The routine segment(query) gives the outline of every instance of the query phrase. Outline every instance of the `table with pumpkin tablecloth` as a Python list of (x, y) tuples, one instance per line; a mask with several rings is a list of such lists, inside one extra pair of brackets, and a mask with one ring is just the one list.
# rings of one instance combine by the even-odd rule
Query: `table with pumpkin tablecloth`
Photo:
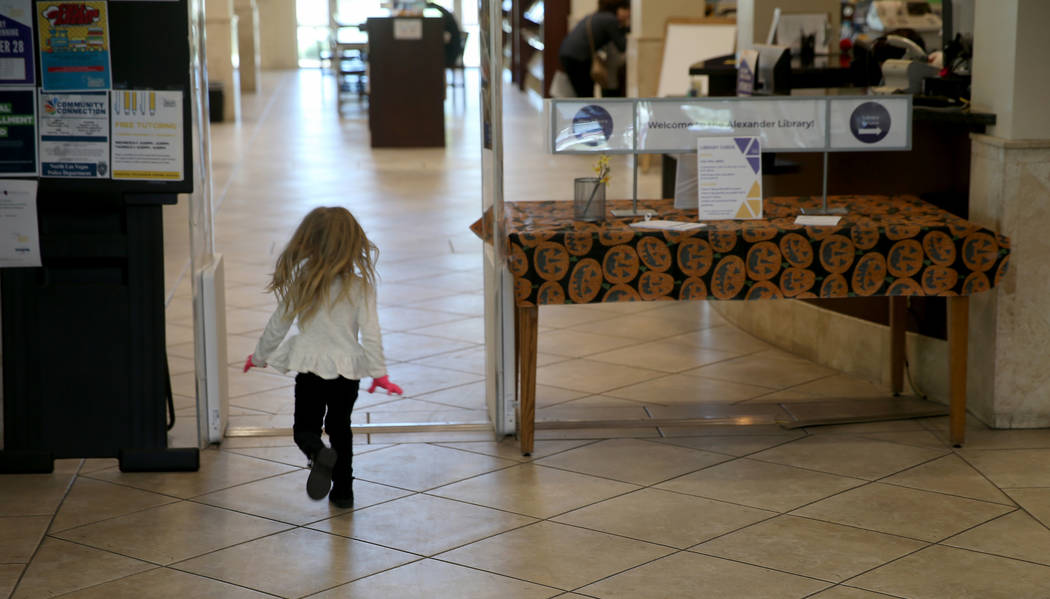
[[(628, 226), (640, 217), (611, 217), (600, 223), (574, 222), (571, 201), (513, 202), (504, 203), (507, 264), (513, 276), (519, 330), (520, 390), (519, 436), (523, 453), (531, 453), (534, 427), (537, 305), (551, 304), (670, 300), (729, 300), (829, 298), (890, 296), (891, 316), (893, 392), (899, 393), (902, 387), (905, 296), (932, 295), (948, 297), (951, 443), (961, 444), (965, 422), (965, 372), (968, 296), (996, 287), (1009, 268), (1009, 239), (911, 196), (854, 196), (829, 197), (829, 207), (845, 207), (847, 212), (835, 226), (802, 226), (794, 221), (806, 209), (819, 208), (820, 198), (765, 198), (762, 220), (707, 221), (704, 227), (686, 232), (642, 230)], [(639, 201), (639, 208), (653, 212), (653, 219), (696, 222), (698, 211), (675, 209), (671, 200)], [(491, 242), (491, 213), (471, 225), (476, 234)], [(629, 208), (630, 201), (612, 201), (609, 208)]]

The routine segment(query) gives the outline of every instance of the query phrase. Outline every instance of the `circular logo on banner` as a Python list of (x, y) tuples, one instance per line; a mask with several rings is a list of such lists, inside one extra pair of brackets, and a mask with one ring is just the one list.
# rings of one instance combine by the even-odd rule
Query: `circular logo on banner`
[(580, 109), (573, 118), (572, 129), (574, 135), (588, 145), (596, 146), (607, 141), (611, 137), (614, 127), (613, 118), (605, 108), (597, 105), (587, 105)]
[(864, 143), (877, 143), (886, 137), (891, 127), (891, 120), (890, 115), (886, 108), (877, 102), (864, 102), (855, 108), (850, 118), (850, 130), (855, 138)]

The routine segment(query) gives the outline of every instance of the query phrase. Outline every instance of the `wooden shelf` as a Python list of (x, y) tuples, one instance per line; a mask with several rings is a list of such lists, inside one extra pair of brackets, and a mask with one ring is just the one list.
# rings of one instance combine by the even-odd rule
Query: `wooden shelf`
[[(507, 59), (506, 66), (511, 72), (513, 82), (523, 91), (530, 88), (535, 89), (545, 97), (549, 97), (550, 86), (555, 72), (559, 69), (558, 50), (567, 32), (570, 0), (506, 0), (502, 3), (505, 55)], [(539, 13), (538, 1), (542, 1), (542, 13)]]

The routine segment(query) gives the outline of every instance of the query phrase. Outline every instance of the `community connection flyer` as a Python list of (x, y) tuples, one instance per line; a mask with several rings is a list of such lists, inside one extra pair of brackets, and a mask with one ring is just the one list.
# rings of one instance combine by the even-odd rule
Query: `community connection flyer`
[(107, 92), (96, 92), (76, 94), (65, 94), (40, 92), (40, 145), (41, 175), (48, 177), (109, 178), (109, 105)]
[(36, 114), (35, 110), (36, 94), (35, 88), (0, 88), (0, 176), (37, 176), (37, 166)]
[(41, 70), (41, 83), (44, 90), (53, 91), (104, 90), (111, 86), (107, 1), (66, 2), (43, 0), (36, 4), (39, 30), (39, 43)]
[(0, 0), (0, 84), (9, 85), (35, 85), (35, 76), (31, 0)]
[(112, 94), (112, 152), (113, 178), (123, 180), (156, 180), (179, 181), (184, 180), (183, 150), (182, 91), (153, 91), (115, 90)]

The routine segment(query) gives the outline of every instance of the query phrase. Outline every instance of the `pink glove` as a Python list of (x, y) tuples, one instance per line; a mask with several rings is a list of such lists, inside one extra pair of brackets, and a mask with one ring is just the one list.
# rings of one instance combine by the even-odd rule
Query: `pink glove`
[(374, 378), (372, 384), (368, 390), (369, 393), (373, 393), (377, 386), (387, 390), (388, 395), (393, 394), (403, 395), (403, 391), (401, 387), (390, 381), (388, 375), (383, 376), (378, 378)]
[(253, 360), (253, 354), (249, 354), (244, 365), (243, 372), (247, 373), (251, 367), (256, 366)]

